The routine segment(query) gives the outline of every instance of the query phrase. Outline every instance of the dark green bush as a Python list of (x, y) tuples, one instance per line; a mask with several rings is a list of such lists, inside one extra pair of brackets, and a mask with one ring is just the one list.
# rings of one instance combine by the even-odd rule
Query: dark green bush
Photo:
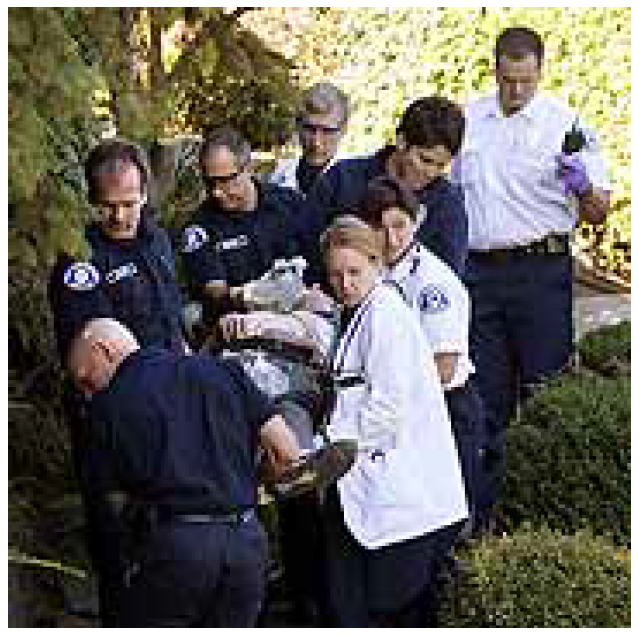
[(534, 529), (528, 525), (509, 536), (490, 536), (464, 551), (467, 565), (463, 575), (448, 580), (443, 588), (439, 611), (441, 627), (508, 627), (513, 628), (542, 627), (630, 627), (630, 552), (617, 548), (603, 538), (594, 536), (587, 530), (572, 535), (563, 535), (546, 527)]
[(577, 345), (581, 361), (584, 366), (606, 375), (613, 375), (620, 372), (629, 372), (631, 357), (631, 326), (629, 321), (625, 321), (616, 325), (607, 325), (582, 337)]
[(523, 407), (520, 420), (508, 429), (506, 443), (506, 472), (497, 513), (507, 529), (512, 530), (525, 520), (547, 523), (551, 527), (569, 533), (589, 525), (596, 534), (608, 534), (620, 545), (630, 545), (630, 449), (631, 433), (630, 410), (630, 377), (625, 374), (612, 379), (592, 373), (581, 372), (560, 377), (536, 393)]

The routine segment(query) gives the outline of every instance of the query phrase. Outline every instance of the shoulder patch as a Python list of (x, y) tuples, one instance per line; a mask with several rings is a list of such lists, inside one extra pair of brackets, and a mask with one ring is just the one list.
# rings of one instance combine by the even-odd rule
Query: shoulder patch
[(199, 249), (202, 245), (208, 241), (208, 236), (206, 231), (200, 226), (189, 226), (183, 231), (182, 252), (185, 253), (190, 253)]
[(100, 283), (100, 275), (96, 267), (90, 263), (86, 262), (77, 262), (67, 268), (64, 273), (63, 279), (65, 286), (76, 291), (88, 291), (95, 288)]
[(445, 310), (450, 307), (450, 301), (446, 294), (440, 288), (433, 284), (429, 284), (424, 287), (420, 293), (418, 302), (420, 311), (426, 313), (434, 313)]

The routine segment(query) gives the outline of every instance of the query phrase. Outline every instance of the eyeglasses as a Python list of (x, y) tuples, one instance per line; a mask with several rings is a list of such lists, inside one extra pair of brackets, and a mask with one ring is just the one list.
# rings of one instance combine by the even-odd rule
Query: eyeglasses
[(315, 133), (320, 133), (327, 136), (339, 134), (342, 130), (342, 125), (336, 126), (332, 126), (316, 125), (306, 121), (301, 117), (296, 120), (300, 131), (304, 134), (311, 135)]
[(202, 174), (202, 179), (207, 189), (211, 191), (221, 188), (223, 188), (237, 179), (241, 174), (245, 172), (249, 162), (247, 160), (236, 172), (228, 175), (219, 176), (215, 175)]

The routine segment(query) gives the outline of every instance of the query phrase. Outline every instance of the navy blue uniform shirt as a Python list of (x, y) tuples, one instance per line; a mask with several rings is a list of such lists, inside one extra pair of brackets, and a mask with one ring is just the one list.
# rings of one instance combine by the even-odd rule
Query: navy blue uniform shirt
[(113, 240), (106, 236), (97, 224), (90, 225), (85, 233), (92, 250), (91, 262), (78, 262), (60, 259), (54, 268), (51, 276), (49, 291), (59, 349), (63, 357), (72, 339), (91, 318), (110, 317), (121, 322), (131, 330), (142, 345), (154, 344), (159, 346), (178, 349), (182, 347), (182, 301), (175, 274), (175, 266), (172, 249), (166, 232), (151, 219), (150, 211), (146, 209), (142, 214), (136, 239), (128, 240)]
[[(416, 239), (447, 264), (459, 275), (464, 271), (468, 247), (468, 224), (462, 189), (443, 177), (439, 177), (415, 194), (420, 202), (426, 206), (427, 214), (417, 231)], [(314, 233), (317, 238), (336, 215), (353, 212), (362, 198), (369, 182), (379, 176), (386, 175), (386, 161), (395, 148), (388, 146), (369, 156), (349, 158), (339, 161), (319, 177), (307, 197), (310, 218), (308, 227), (312, 224)], [(319, 260), (316, 253), (314, 260)]]
[(176, 513), (222, 512), (256, 506), (257, 496), (255, 459), (259, 428), (275, 414), (271, 404), (236, 363), (215, 358), (207, 354), (184, 355), (152, 347), (138, 350), (123, 361), (107, 388), (95, 394), (89, 403), (98, 446), (104, 454), (102, 460), (111, 467), (113, 486), (142, 501), (154, 504)]
[(205, 285), (212, 281), (223, 281), (232, 287), (241, 285), (258, 278), (268, 271), (276, 259), (291, 258), (302, 254), (301, 235), (304, 230), (305, 201), (301, 195), (291, 189), (271, 184), (254, 183), (259, 191), (257, 209), (249, 212), (226, 212), (213, 201), (206, 200), (195, 212), (190, 222), (182, 232), (181, 249), (187, 277), (196, 295), (200, 296)]

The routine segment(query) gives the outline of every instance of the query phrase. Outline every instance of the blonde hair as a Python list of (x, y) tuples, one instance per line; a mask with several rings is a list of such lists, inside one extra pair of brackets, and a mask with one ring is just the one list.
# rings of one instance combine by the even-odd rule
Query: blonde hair
[(365, 255), (375, 264), (381, 263), (383, 254), (381, 241), (375, 231), (367, 224), (357, 217), (350, 215), (343, 215), (335, 218), (329, 227), (325, 230), (320, 239), (320, 248), (323, 259), (326, 263), (329, 251), (334, 248), (345, 247), (353, 249)]

